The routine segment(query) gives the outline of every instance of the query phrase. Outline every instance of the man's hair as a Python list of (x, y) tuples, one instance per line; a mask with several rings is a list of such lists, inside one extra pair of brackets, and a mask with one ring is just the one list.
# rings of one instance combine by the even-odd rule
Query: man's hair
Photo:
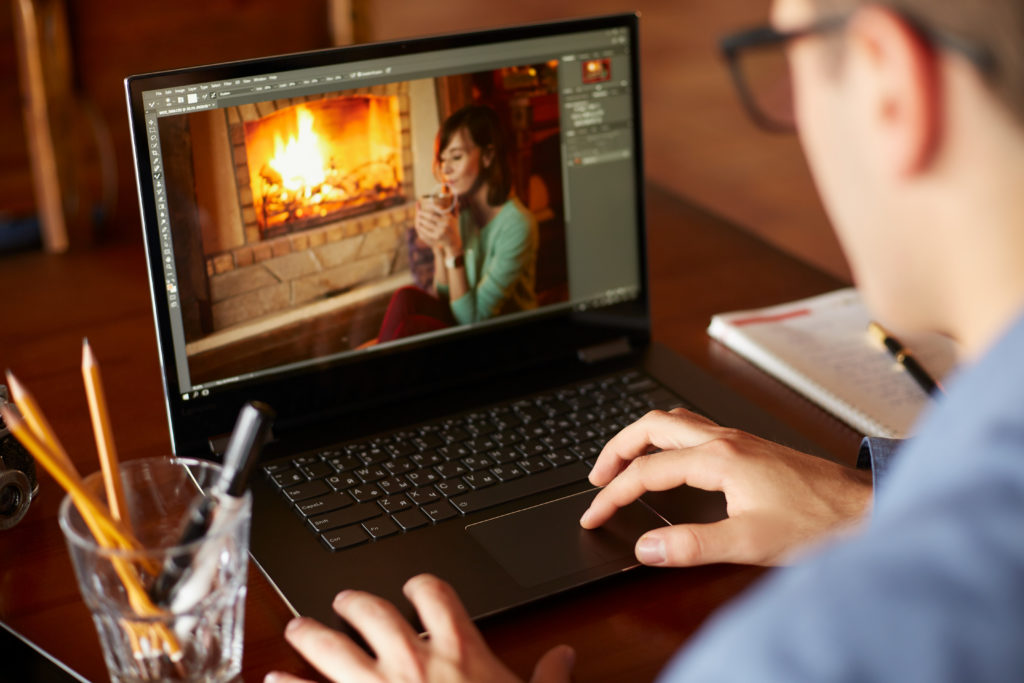
[[(499, 118), (494, 110), (484, 105), (468, 105), (455, 112), (444, 121), (438, 135), (436, 145), (435, 163), (440, 164), (441, 155), (457, 131), (461, 129), (466, 130), (470, 139), (481, 151), (481, 166), (479, 178), (488, 183), (487, 203), (494, 207), (502, 204), (508, 199), (511, 189), (511, 174), (505, 137)], [(482, 156), (489, 152), (491, 156), (491, 163), (484, 169)]]
[(869, 0), (812, 0), (824, 15), (850, 11), (861, 5), (880, 4), (891, 8), (926, 30), (931, 30), (952, 36), (988, 51), (991, 61), (991, 69), (983, 75), (992, 92), (1008, 107), (1020, 122), (1024, 124), (1024, 0), (891, 0), (880, 2)]

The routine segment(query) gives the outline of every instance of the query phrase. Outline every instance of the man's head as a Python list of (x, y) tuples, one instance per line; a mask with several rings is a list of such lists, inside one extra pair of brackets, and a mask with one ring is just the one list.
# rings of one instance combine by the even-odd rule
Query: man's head
[[(905, 0), (889, 3), (872, 3), (859, 0), (775, 0), (772, 23), (780, 30), (799, 30), (830, 16), (848, 16), (836, 29), (791, 40), (788, 46), (799, 132), (811, 169), (858, 283), (875, 314), (898, 327), (941, 330), (957, 336), (975, 353), (1006, 323), (1007, 310), (1024, 304), (1024, 274), (997, 304), (996, 284), (986, 279), (1024, 269), (1024, 211), (1015, 198), (1024, 179), (1024, 76), (1009, 73), (1024, 68), (1024, 3), (1019, 0)], [(991, 49), (991, 73), (957, 46), (957, 42)]]

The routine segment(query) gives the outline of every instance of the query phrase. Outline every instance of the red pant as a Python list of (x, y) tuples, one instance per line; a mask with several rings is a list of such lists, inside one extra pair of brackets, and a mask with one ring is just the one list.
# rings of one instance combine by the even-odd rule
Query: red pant
[(383, 342), (445, 328), (456, 324), (448, 304), (414, 286), (406, 286), (395, 291), (390, 301), (381, 326), (378, 341)]

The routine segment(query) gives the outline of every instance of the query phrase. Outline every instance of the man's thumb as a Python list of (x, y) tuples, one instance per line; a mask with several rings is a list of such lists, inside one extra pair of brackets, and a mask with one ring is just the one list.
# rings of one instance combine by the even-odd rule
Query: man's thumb
[(636, 558), (645, 565), (683, 567), (727, 561), (727, 555), (736, 549), (730, 547), (728, 540), (730, 519), (708, 524), (683, 524), (660, 528), (646, 533), (638, 541), (635, 548)]
[(535, 667), (530, 683), (563, 683), (571, 680), (571, 673), (575, 660), (575, 651), (569, 645), (559, 645), (542, 656)]

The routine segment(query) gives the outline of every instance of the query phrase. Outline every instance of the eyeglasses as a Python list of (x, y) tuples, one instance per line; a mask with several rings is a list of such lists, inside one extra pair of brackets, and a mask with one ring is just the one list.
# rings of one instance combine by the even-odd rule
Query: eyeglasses
[[(852, 14), (824, 18), (798, 30), (780, 31), (767, 24), (729, 35), (720, 40), (720, 49), (729, 65), (731, 75), (742, 102), (752, 119), (762, 128), (769, 131), (790, 133), (796, 130), (792, 83), (789, 64), (785, 49), (790, 41), (812, 35), (829, 33), (844, 28)], [(995, 59), (987, 48), (953, 35), (930, 28), (918, 21), (902, 15), (913, 28), (932, 45), (956, 52), (965, 57), (986, 76), (995, 72)]]

